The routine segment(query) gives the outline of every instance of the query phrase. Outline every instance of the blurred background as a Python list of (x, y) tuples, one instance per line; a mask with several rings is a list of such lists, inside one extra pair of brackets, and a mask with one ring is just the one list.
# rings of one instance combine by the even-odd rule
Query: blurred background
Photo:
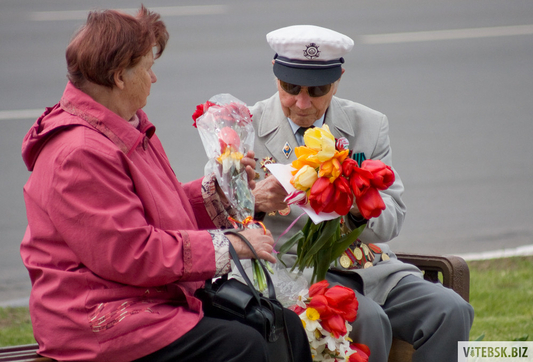
[[(191, 117), (196, 105), (219, 93), (230, 93), (250, 105), (271, 95), (276, 91), (270, 62), (274, 54), (265, 40), (265, 34), (280, 27), (298, 24), (310, 24), (328, 27), (352, 37), (356, 43), (353, 51), (346, 56), (345, 71), (337, 96), (360, 102), (384, 113), (389, 117), (394, 166), (403, 179), (408, 213), (401, 235), (390, 243), (394, 251), (420, 253), (466, 255), (490, 251), (528, 253), (533, 243), (533, 140), (533, 2), (529, 0), (423, 0), (330, 0), (326, 1), (292, 0), (208, 0), (182, 1), (144, 0), (145, 7), (160, 13), (170, 32), (168, 47), (153, 68), (158, 78), (144, 109), (154, 124), (180, 181), (186, 182), (201, 176), (207, 159)], [(22, 188), (29, 175), (20, 156), (21, 142), (26, 132), (45, 108), (58, 102), (66, 83), (65, 49), (73, 33), (84, 21), (89, 10), (114, 7), (134, 14), (141, 2), (122, 0), (0, 0), (0, 305), (26, 305), (30, 287), (29, 278), (19, 256), (19, 247), (26, 225)]]

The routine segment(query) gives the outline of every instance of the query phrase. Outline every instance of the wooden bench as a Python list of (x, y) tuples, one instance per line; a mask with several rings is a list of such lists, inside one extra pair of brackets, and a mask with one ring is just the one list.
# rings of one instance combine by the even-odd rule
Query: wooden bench
[[(429, 281), (436, 283), (440, 283), (439, 276), (439, 272), (442, 277), (442, 284), (458, 293), (465, 301), (469, 302), (470, 280), (470, 274), (468, 266), (465, 260), (458, 256), (419, 255), (398, 253), (397, 256), (401, 261), (415, 265), (424, 272), (424, 278)], [(411, 344), (394, 338), (389, 356), (389, 362), (411, 362), (414, 350)]]
[[(419, 255), (398, 253), (398, 258), (404, 262), (413, 264), (420, 268), (424, 273), (424, 278), (429, 281), (436, 283), (440, 283), (439, 274), (441, 275), (443, 285), (454, 290), (465, 300), (469, 301), (470, 278), (468, 265), (462, 257), (453, 256)], [(18, 346), (0, 348), (0, 362), (22, 361), (31, 362), (53, 362), (54, 360), (40, 356), (36, 352), (38, 347), (37, 343), (28, 345)], [(410, 344), (400, 340), (394, 339), (389, 357), (389, 362), (408, 362), (412, 361), (413, 348)]]
[(38, 344), (29, 344), (25, 345), (6, 347), (0, 348), (0, 362), (22, 361), (29, 362), (52, 362), (55, 360), (37, 355)]

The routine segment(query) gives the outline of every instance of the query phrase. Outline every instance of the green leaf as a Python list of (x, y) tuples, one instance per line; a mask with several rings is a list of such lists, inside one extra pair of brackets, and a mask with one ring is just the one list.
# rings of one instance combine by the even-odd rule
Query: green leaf
[(306, 266), (309, 266), (310, 261), (315, 254), (320, 250), (329, 242), (334, 242), (334, 237), (336, 230), (339, 226), (339, 218), (333, 220), (329, 220), (322, 223), (323, 227), (320, 233), (318, 238), (311, 246), (302, 256), (302, 260), (303, 260)]
[(304, 233), (301, 231), (299, 231), (296, 233), (283, 244), (279, 250), (278, 258), (279, 258), (285, 254), (298, 242), (305, 237)]
[(328, 248), (320, 251), (316, 256), (314, 265), (315, 269), (315, 274), (314, 272), (312, 283), (324, 280), (331, 264), (332, 259), (331, 256), (331, 249)]
[(349, 233), (338, 239), (332, 251), (332, 256), (333, 260), (335, 260), (342, 255), (342, 254), (351, 244), (355, 242), (364, 230), (366, 225), (363, 225), (353, 230)]

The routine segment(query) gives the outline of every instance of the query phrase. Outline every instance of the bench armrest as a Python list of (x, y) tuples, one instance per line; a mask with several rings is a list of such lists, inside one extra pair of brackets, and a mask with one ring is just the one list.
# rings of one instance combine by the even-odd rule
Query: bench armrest
[(459, 256), (449, 255), (445, 256), (435, 255), (424, 255), (401, 253), (396, 253), (398, 259), (406, 263), (409, 263), (414, 265), (424, 272), (424, 279), (433, 282), (439, 282), (438, 273), (442, 272), (442, 283), (444, 286), (452, 289), (460, 295), (465, 301), (469, 302), (470, 276), (469, 269), (465, 260)]

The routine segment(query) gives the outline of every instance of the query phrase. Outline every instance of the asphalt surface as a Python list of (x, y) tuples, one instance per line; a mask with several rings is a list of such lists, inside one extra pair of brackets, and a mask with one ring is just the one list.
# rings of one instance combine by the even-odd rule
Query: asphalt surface
[[(271, 64), (273, 53), (266, 42), (264, 34), (279, 27), (297, 24), (313, 24), (332, 28), (354, 38), (355, 49), (346, 57), (345, 72), (337, 95), (357, 101), (387, 114), (390, 122), (394, 164), (406, 187), (405, 200), (408, 206), (408, 214), (401, 235), (391, 242), (393, 250), (419, 253), (460, 254), (516, 247), (533, 244), (532, 204), (533, 144), (533, 1), (458, 0), (444, 1), (389, 0), (377, 1), (259, 1), (239, 0), (222, 2), (145, 0), (145, 6), (161, 13), (171, 35), (167, 50), (153, 67), (158, 78), (145, 109), (156, 128), (179, 179), (189, 181), (202, 175), (206, 158), (191, 117), (196, 105), (219, 93), (230, 93), (249, 104), (270, 96), (275, 90)], [(29, 175), (19, 155), (23, 136), (43, 109), (58, 102), (66, 82), (64, 52), (72, 33), (84, 22), (87, 10), (98, 8), (131, 8), (140, 5), (129, 1), (64, 0), (46, 1), (1, 0), (0, 5), (0, 231), (0, 306), (25, 302), (30, 290), (29, 278), (19, 256), (19, 246), (26, 224), (22, 188)]]

